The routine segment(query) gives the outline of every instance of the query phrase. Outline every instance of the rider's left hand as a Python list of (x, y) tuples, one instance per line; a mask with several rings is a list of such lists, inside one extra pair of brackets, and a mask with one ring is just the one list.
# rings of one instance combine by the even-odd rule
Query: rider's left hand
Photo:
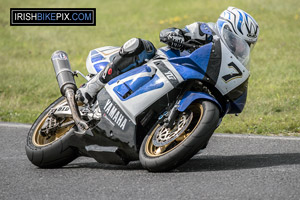
[(167, 39), (168, 40), (167, 44), (173, 49), (175, 49), (179, 50), (183, 49), (184, 36), (178, 32), (172, 32), (168, 34)]

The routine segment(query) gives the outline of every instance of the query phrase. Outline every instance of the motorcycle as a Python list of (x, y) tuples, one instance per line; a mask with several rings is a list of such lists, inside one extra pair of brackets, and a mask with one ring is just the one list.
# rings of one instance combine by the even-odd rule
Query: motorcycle
[(206, 147), (210, 138), (226, 114), (236, 114), (241, 113), (246, 103), (248, 79), (250, 74), (248, 66), (250, 53), (250, 49), (246, 42), (229, 31), (225, 30), (222, 40), (218, 33), (214, 33), (212, 42), (204, 45), (199, 45), (196, 40), (183, 45), (190, 50), (179, 51), (165, 47), (158, 49), (156, 55), (143, 65), (121, 74), (110, 81), (101, 89), (92, 103), (86, 106), (75, 101), (75, 94), (77, 89), (74, 76), (79, 74), (88, 80), (102, 70), (114, 57), (119, 51), (120, 47), (109, 46), (96, 49), (91, 51), (87, 59), (87, 68), (89, 75), (85, 76), (80, 72), (71, 70), (67, 54), (62, 51), (55, 51), (51, 58), (62, 97), (59, 98), (43, 111), (33, 124), (28, 134), (26, 148), (28, 159), (35, 165), (41, 168), (51, 168), (62, 167), (80, 156), (91, 157), (101, 163), (121, 165), (126, 165), (131, 161), (139, 160), (144, 168), (152, 172), (171, 170), (186, 162), (198, 152)]

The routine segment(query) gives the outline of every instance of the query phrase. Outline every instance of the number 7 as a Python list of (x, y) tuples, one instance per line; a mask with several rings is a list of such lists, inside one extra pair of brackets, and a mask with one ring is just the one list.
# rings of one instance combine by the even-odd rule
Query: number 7
[(229, 69), (230, 68), (234, 68), (236, 72), (237, 73), (233, 73), (233, 72), (222, 77), (223, 80), (227, 83), (234, 79), (239, 78), (241, 78), (243, 74), (242, 73), (240, 69), (232, 62), (228, 64)]

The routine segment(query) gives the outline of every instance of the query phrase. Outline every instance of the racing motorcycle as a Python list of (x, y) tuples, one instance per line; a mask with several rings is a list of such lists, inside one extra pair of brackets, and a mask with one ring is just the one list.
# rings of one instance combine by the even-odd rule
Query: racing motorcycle
[(122, 74), (109, 81), (99, 92), (91, 104), (85, 105), (76, 102), (75, 95), (77, 89), (74, 76), (79, 74), (88, 80), (102, 70), (115, 56), (119, 51), (120, 47), (109, 46), (96, 49), (91, 51), (87, 59), (87, 68), (89, 75), (85, 76), (80, 72), (71, 70), (67, 54), (62, 51), (55, 51), (51, 58), (62, 97), (59, 98), (43, 111), (33, 124), (28, 134), (26, 148), (27, 157), (35, 165), (42, 168), (51, 168), (62, 167), (80, 156), (92, 157), (100, 163), (125, 165), (132, 161), (139, 160), (144, 168), (151, 172), (171, 170), (186, 162), (200, 150), (205, 148), (214, 131), (220, 124), (225, 114), (238, 114), (242, 111), (246, 102), (249, 73), (249, 63), (250, 49), (247, 43), (226, 29), (222, 38), (218, 33), (214, 33), (212, 42), (201, 46), (195, 41), (183, 44), (188, 50), (181, 51), (163, 47), (157, 50), (157, 54), (143, 65)]

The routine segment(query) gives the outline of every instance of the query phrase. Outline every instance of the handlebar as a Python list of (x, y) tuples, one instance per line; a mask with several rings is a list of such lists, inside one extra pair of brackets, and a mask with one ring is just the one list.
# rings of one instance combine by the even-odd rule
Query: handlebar
[(185, 43), (182, 43), (184, 47), (188, 48), (192, 48), (196, 49), (200, 47), (202, 45), (192, 44), (188, 43), (184, 42)]
[[(202, 46), (200, 45), (199, 42), (192, 40), (189, 41), (191, 42), (195, 42), (193, 43), (195, 44), (186, 42), (181, 43), (177, 42), (178, 41), (163, 39), (165, 40), (161, 40), (162, 42), (167, 44), (169, 45), (171, 43), (177, 43), (183, 46), (182, 50), (183, 49), (189, 49), (193, 48), (191, 49), (196, 49)], [(199, 44), (196, 44), (194, 43), (198, 43)]]

